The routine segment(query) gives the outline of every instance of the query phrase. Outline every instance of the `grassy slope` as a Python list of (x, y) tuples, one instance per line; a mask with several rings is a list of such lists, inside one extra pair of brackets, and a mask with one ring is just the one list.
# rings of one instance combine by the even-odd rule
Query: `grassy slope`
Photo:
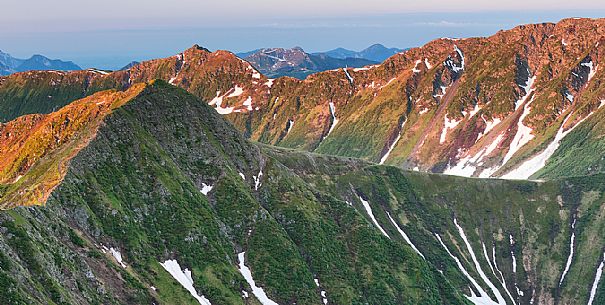
[[(527, 304), (534, 295), (537, 303), (547, 303), (556, 300), (561, 304), (575, 304), (579, 300), (587, 300), (596, 268), (602, 257), (602, 252), (605, 242), (601, 237), (605, 232), (603, 220), (603, 182), (605, 178), (601, 175), (542, 183), (515, 181), (470, 179), (457, 177), (406, 172), (390, 167), (368, 165), (355, 168), (346, 167), (350, 162), (343, 159), (283, 151), (272, 148), (265, 149), (296, 172), (301, 173), (306, 182), (351, 202), (362, 211), (357, 195), (363, 195), (373, 206), (373, 213), (391, 237), (399, 238), (398, 233), (387, 218), (386, 211), (392, 215), (424, 255), (457, 287), (468, 292), (469, 283), (456, 267), (455, 263), (441, 247), (434, 234), (439, 234), (448, 246), (458, 256), (474, 278), (481, 281), (468, 252), (453, 222), (454, 216), (463, 228), (481, 265), (483, 270), (506, 298), (505, 292), (484, 257), (481, 242), (485, 243), (490, 260), (494, 248), (499, 269), (504, 273), (508, 288), (516, 299)], [(557, 286), (569, 253), (569, 243), (572, 215), (579, 217), (576, 226), (576, 251), (571, 268), (561, 288)], [(515, 253), (517, 264), (516, 275), (512, 270), (512, 258), (511, 251)], [(524, 292), (524, 296), (516, 296), (514, 282)], [(514, 247), (509, 244), (509, 233), (515, 239)], [(597, 295), (603, 299), (603, 291)]]
[[(264, 286), (270, 297), (281, 304), (321, 304), (320, 291), (312, 281), (318, 277), (331, 302), (338, 304), (433, 304), (437, 303), (462, 304), (464, 300), (433, 267), (425, 263), (401, 242), (391, 241), (381, 236), (360, 213), (329, 193), (319, 192), (275, 159), (267, 159), (210, 108), (180, 89), (158, 82), (147, 88), (131, 102), (116, 110), (106, 118), (95, 139), (73, 159), (64, 181), (53, 193), (46, 207), (18, 208), (1, 214), (3, 233), (0, 244), (12, 267), (1, 266), (0, 274), (6, 278), (5, 291), (19, 291), (3, 296), (26, 299), (25, 303), (112, 304), (139, 303), (196, 303), (185, 290), (175, 284), (158, 263), (173, 258), (192, 271), (196, 289), (217, 304), (242, 304), (241, 290), (251, 291), (236, 268), (238, 252), (246, 251), (246, 261), (252, 270), (257, 284)], [(103, 250), (103, 246), (119, 248), (128, 267), (122, 270)], [(255, 193), (253, 177), (262, 167), (264, 172), (261, 189)], [(202, 182), (215, 186), (207, 198), (199, 191)], [(242, 180), (238, 173), (243, 173), (247, 180)]]

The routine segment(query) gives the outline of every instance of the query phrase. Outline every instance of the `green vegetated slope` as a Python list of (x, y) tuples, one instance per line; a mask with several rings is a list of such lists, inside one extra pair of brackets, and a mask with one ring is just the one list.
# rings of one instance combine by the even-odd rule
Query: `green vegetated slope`
[[(166, 272), (160, 263), (173, 259), (191, 272), (196, 291), (215, 304), (258, 304), (249, 285), (238, 270), (238, 254), (245, 251), (245, 263), (251, 270), (257, 286), (263, 287), (269, 298), (280, 304), (323, 304), (322, 290), (331, 304), (469, 304), (460, 291), (430, 263), (426, 262), (401, 240), (384, 237), (368, 220), (362, 210), (350, 205), (336, 193), (307, 181), (307, 172), (288, 166), (300, 158), (297, 154), (280, 158), (273, 157), (247, 141), (212, 109), (183, 90), (159, 81), (150, 84), (128, 103), (112, 111), (100, 126), (95, 138), (72, 159), (65, 178), (42, 207), (19, 207), (0, 213), (0, 304), (198, 304), (196, 300)], [(367, 164), (351, 160), (317, 164), (329, 172), (344, 174), (365, 168)], [(204, 196), (204, 185), (212, 185), (212, 190)], [(120, 252), (121, 263), (111, 254)], [(47, 154), (43, 158), (54, 158), (57, 154)]]
[[(329, 304), (471, 304), (465, 296), (477, 295), (507, 304), (574, 304), (587, 302), (605, 246), (604, 175), (541, 182), (477, 179), (409, 172), (350, 158), (333, 157), (250, 143), (215, 111), (185, 91), (158, 80), (145, 86), (136, 96), (107, 115), (92, 141), (71, 160), (66, 176), (43, 207), (16, 208), (0, 213), (0, 304), (195, 304), (199, 303), (159, 264), (172, 259), (191, 271), (195, 290), (215, 304), (259, 304), (250, 286), (238, 270), (238, 254), (245, 252), (245, 264), (250, 268), (257, 286), (263, 287), (269, 298), (280, 304), (323, 304), (323, 290)], [(598, 285), (593, 305), (605, 301), (605, 287)], [(572, 262), (565, 273), (572, 232), (574, 237)], [(39, 171), (30, 171), (20, 180), (32, 182)], [(45, 159), (63, 156), (50, 153), (37, 162), (57, 163)], [(112, 249), (121, 255), (123, 266), (112, 254)], [(206, 196), (200, 191), (213, 186)], [(417, 249), (410, 246), (403, 233)]]
[[(352, 169), (347, 166), (352, 161), (271, 148), (265, 148), (269, 154), (297, 173), (306, 183), (351, 203), (363, 214), (360, 197), (371, 204), (373, 216), (392, 239), (403, 241), (402, 236), (390, 220), (389, 215), (406, 234), (427, 260), (439, 270), (455, 286), (471, 296), (469, 288), (473, 286), (468, 278), (462, 274), (455, 261), (443, 247), (436, 236), (440, 237), (451, 253), (460, 260), (472, 278), (496, 301), (495, 295), (480, 275), (468, 247), (454, 222), (454, 218), (462, 229), (482, 271), (508, 304), (553, 304), (579, 304), (587, 302), (597, 268), (603, 257), (605, 227), (603, 210), (605, 202), (603, 195), (605, 176), (598, 175), (545, 182), (513, 181), (486, 179), (471, 179), (458, 177), (407, 172), (391, 167), (369, 165)], [(570, 240), (574, 221), (574, 252), (569, 270), (561, 282), (570, 251)], [(599, 284), (594, 304), (605, 302), (605, 287)]]
[(546, 163), (545, 167), (533, 176), (540, 179), (546, 179), (556, 177), (566, 177), (590, 175), (605, 172), (605, 157), (602, 152), (605, 152), (605, 139), (603, 136), (605, 133), (605, 111), (598, 111), (566, 136), (560, 144), (559, 148)]

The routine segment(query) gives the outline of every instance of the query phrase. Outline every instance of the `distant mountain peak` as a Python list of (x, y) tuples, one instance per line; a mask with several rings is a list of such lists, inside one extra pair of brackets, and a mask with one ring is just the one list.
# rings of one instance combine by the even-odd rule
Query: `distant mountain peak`
[(10, 54), (0, 51), (0, 75), (6, 75), (18, 72), (21, 72), (33, 70), (58, 70), (65, 71), (82, 70), (79, 66), (70, 61), (54, 60), (39, 54), (35, 54), (28, 59), (20, 59), (12, 57)]
[(379, 43), (375, 43), (361, 51), (355, 51), (347, 49), (341, 47), (325, 52), (318, 53), (314, 53), (315, 55), (324, 54), (331, 57), (336, 58), (342, 59), (351, 58), (361, 58), (377, 62), (382, 62), (388, 58), (404, 50), (395, 48), (388, 48), (383, 45)]
[(321, 54), (317, 55), (306, 53), (302, 47), (297, 46), (289, 49), (281, 48), (265, 48), (238, 54), (239, 57), (244, 59), (249, 62), (262, 73), (270, 77), (289, 76), (301, 79), (305, 78), (309, 75), (317, 72), (347, 67), (362, 67), (368, 65), (376, 64), (376, 62), (367, 60), (362, 58), (352, 58), (342, 59), (334, 58)]
[(210, 50), (201, 46), (197, 44), (194, 44), (193, 46), (188, 49), (189, 50), (195, 50), (200, 51), (211, 52)]

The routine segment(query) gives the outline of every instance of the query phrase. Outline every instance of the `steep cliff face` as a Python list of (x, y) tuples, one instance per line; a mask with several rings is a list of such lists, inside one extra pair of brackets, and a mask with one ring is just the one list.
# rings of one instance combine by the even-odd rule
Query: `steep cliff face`
[[(0, 80), (0, 115), (7, 120), (26, 113), (48, 112), (73, 100), (103, 89), (114, 88), (124, 89), (134, 83), (160, 78), (185, 89), (213, 106), (250, 139), (273, 145), (351, 157), (423, 171), (469, 176), (523, 178), (546, 178), (565, 174), (542, 169), (554, 153), (560, 154), (570, 139), (578, 139), (582, 125), (594, 123), (605, 95), (602, 83), (603, 73), (599, 66), (603, 51), (604, 19), (567, 19), (560, 22), (520, 26), (485, 38), (455, 39), (437, 39), (420, 48), (411, 49), (390, 58), (380, 65), (361, 68), (348, 68), (314, 74), (302, 81), (291, 78), (267, 79), (246, 62), (225, 51), (211, 52), (196, 46), (176, 56), (142, 63), (127, 70), (106, 74), (96, 71), (65, 73), (36, 72), (14, 75)], [(577, 167), (574, 172), (587, 172)]]

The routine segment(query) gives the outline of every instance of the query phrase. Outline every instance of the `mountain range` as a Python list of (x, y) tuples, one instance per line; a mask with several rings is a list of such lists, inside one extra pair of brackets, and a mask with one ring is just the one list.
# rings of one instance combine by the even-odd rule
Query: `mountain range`
[(260, 49), (255, 51), (239, 54), (239, 57), (249, 62), (260, 72), (269, 77), (274, 77), (288, 76), (300, 79), (305, 79), (308, 75), (323, 71), (349, 67), (357, 68), (377, 64), (378, 62), (369, 60), (364, 58), (334, 58), (322, 53), (318, 54), (312, 54), (306, 53), (301, 47), (297, 47), (290, 49), (277, 48), (265, 49)]
[(0, 75), (8, 75), (13, 73), (34, 70), (52, 70), (65, 71), (82, 70), (79, 66), (70, 61), (53, 60), (41, 55), (34, 55), (28, 59), (17, 59), (6, 53), (0, 52)]
[(348, 49), (342, 48), (338, 48), (325, 52), (315, 53), (313, 54), (320, 55), (325, 55), (334, 58), (344, 59), (351, 58), (361, 58), (377, 62), (382, 62), (388, 58), (396, 54), (404, 51), (403, 49), (395, 48), (388, 48), (381, 44), (374, 44), (369, 47), (363, 50), (359, 51), (353, 51)]
[(213, 52), (196, 45), (175, 56), (137, 63), (122, 71), (29, 71), (0, 78), (0, 199), (0, 304), (535, 304), (604, 304), (605, 288), (600, 279), (605, 261), (605, 203), (604, 72), (600, 66), (605, 40), (605, 19), (566, 19), (556, 23), (522, 25), (485, 38), (439, 39), (394, 55), (379, 64), (358, 68), (347, 67), (311, 74), (305, 79), (266, 77), (252, 64), (226, 51)]

